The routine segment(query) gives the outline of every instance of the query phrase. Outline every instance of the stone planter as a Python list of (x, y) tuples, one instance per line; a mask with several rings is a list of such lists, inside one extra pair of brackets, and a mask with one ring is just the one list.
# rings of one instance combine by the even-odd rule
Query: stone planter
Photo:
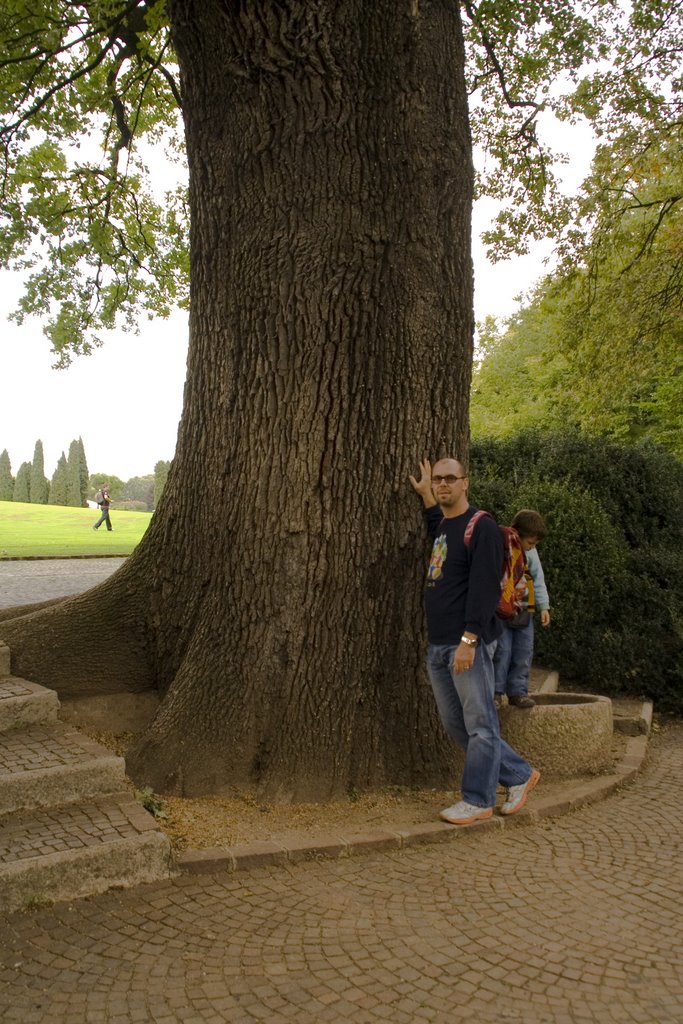
[(533, 694), (537, 706), (527, 711), (505, 705), (500, 711), (501, 734), (506, 741), (540, 771), (547, 778), (564, 778), (602, 773), (612, 768), (612, 752), (613, 730), (611, 701), (606, 697), (588, 694), (570, 693)]

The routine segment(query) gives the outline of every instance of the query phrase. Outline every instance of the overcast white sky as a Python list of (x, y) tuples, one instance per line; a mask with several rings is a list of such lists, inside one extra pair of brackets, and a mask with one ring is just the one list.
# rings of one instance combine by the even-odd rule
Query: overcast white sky
[[(76, 358), (70, 368), (59, 371), (51, 369), (54, 359), (40, 322), (34, 319), (20, 327), (5, 320), (16, 304), (17, 288), (13, 275), (0, 271), (0, 451), (7, 448), (15, 475), (22, 462), (32, 460), (36, 439), (43, 441), (46, 475), (51, 478), (59, 456), (75, 438), (82, 436), (90, 472), (103, 472), (126, 480), (133, 476), (150, 474), (158, 460), (173, 458), (182, 403), (187, 345), (187, 316), (179, 312), (167, 321), (144, 322), (138, 336), (114, 332), (92, 356)], [(553, 251), (550, 243), (537, 244), (530, 255), (495, 265), (489, 264), (477, 236), (484, 227), (492, 209), (481, 203), (475, 211), (475, 307), (477, 321), (489, 314), (506, 317), (518, 307), (514, 297), (528, 290), (535, 280), (547, 271), (542, 261)], [(589, 132), (577, 132), (566, 177), (567, 187), (577, 186), (588, 169), (591, 151)]]

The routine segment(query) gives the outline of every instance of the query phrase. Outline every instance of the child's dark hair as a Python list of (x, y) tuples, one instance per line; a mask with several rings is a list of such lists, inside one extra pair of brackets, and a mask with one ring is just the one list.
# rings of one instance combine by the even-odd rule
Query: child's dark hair
[(521, 509), (514, 517), (511, 524), (522, 537), (535, 537), (539, 541), (543, 539), (547, 531), (545, 523), (540, 513), (532, 509)]

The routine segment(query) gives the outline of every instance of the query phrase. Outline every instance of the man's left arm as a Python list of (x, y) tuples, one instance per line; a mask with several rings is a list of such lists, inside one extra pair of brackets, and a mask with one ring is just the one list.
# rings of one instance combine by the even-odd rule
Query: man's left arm
[(472, 667), (476, 654), (476, 647), (484, 631), (488, 627), (500, 597), (500, 583), (503, 558), (503, 544), (499, 528), (490, 517), (484, 517), (476, 524), (470, 544), (470, 565), (468, 591), (465, 616), (465, 628), (453, 659), (453, 665), (456, 673), (468, 670)]
[(503, 563), (503, 542), (499, 527), (491, 517), (485, 517), (478, 522), (474, 530), (470, 546), (471, 553), (468, 592), (465, 615), (465, 633), (475, 633), (479, 638), (483, 631), (489, 626), (500, 598), (501, 571)]

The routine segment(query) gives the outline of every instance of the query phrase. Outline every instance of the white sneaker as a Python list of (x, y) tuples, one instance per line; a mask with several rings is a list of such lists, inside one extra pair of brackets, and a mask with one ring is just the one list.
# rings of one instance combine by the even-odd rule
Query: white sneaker
[(525, 783), (507, 788), (507, 798), (500, 810), (500, 814), (507, 815), (513, 814), (522, 809), (526, 802), (528, 794), (536, 785), (540, 778), (540, 772), (534, 768), (529, 778)]
[(477, 806), (464, 801), (460, 801), (454, 805), (445, 809), (440, 812), (440, 818), (448, 823), (459, 825), (468, 825), (492, 817), (493, 811), (492, 807), (486, 808)]

